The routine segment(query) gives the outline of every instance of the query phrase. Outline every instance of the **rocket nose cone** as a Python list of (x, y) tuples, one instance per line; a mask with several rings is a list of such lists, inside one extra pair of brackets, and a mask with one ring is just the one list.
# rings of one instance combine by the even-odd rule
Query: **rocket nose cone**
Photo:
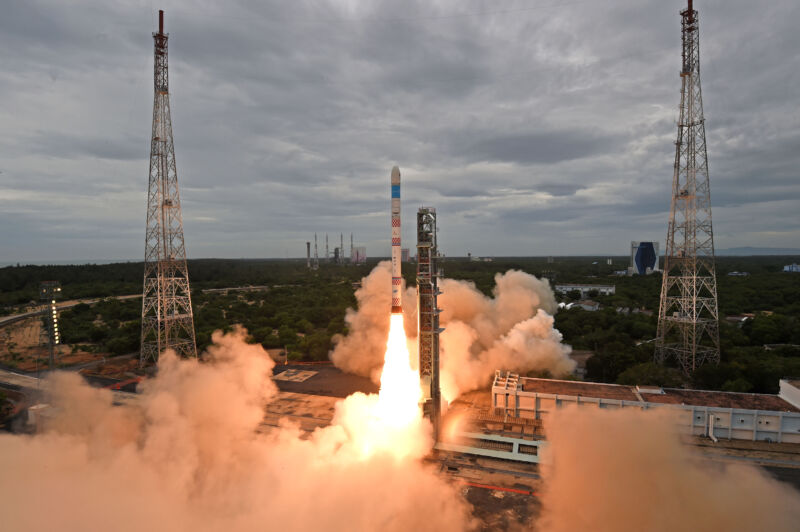
[(400, 170), (398, 166), (394, 166), (392, 169), (391, 174), (391, 183), (394, 184), (399, 184), (400, 182)]

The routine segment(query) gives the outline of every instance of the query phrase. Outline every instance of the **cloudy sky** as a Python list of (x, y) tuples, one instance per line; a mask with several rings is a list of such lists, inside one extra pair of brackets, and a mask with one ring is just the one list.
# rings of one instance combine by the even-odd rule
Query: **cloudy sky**
[[(349, 234), (373, 256), (389, 254), (389, 170), (396, 163), (403, 172), (405, 243), (414, 246), (413, 214), (422, 203), (438, 208), (442, 251), (449, 255), (626, 254), (630, 240), (665, 240), (680, 84), (680, 0), (374, 1), (87, 1), (3, 0), (0, 31), (0, 262), (142, 258), (144, 251), (145, 208), (152, 112), (152, 37), (159, 7), (165, 10), (170, 52), (170, 86), (176, 157), (189, 257), (300, 257), (313, 233)], [(701, 21), (701, 64), (716, 246), (797, 247), (800, 242), (800, 30), (800, 2), (791, 0), (697, 0)]]

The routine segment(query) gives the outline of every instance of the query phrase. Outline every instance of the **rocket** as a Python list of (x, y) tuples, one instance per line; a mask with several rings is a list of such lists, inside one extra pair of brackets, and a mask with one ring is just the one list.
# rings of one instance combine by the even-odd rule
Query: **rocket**
[(392, 287), (391, 314), (402, 314), (401, 289), (402, 278), (401, 273), (401, 226), (400, 171), (398, 166), (394, 166), (391, 171), (391, 237)]

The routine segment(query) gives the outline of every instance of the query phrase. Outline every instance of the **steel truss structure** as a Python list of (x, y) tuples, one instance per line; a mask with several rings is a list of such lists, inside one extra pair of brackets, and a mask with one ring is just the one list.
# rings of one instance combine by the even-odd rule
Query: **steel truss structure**
[(417, 276), (419, 364), (419, 372), (423, 394), (423, 412), (432, 422), (434, 429), (434, 437), (438, 442), (441, 418), (441, 408), (439, 346), (439, 335), (445, 329), (439, 328), (439, 315), (441, 311), (438, 307), (437, 296), (441, 293), (438, 289), (438, 281), (439, 273), (437, 263), (438, 256), (437, 241), (437, 222), (436, 209), (423, 207), (417, 212)]
[(164, 34), (163, 11), (159, 11), (159, 32), (154, 34), (154, 99), (145, 246), (140, 365), (156, 360), (165, 349), (172, 349), (180, 356), (197, 357), (188, 274), (171, 123), (168, 83), (168, 59), (167, 46), (168, 34)]
[(699, 43), (699, 17), (690, 0), (687, 9), (681, 11), (682, 25), (682, 69), (680, 74), (682, 82), (671, 204), (664, 263), (655, 356), (657, 362), (663, 363), (669, 359), (675, 359), (682, 370), (688, 374), (704, 363), (719, 363), (719, 338), (717, 287), (707, 155), (700, 78)]

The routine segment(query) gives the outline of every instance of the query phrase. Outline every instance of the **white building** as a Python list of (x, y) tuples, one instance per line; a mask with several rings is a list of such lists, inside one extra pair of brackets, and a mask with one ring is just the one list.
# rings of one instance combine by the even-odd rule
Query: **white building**
[(800, 391), (797, 387), (798, 381), (780, 380), (780, 395), (742, 393), (663, 388), (655, 386), (631, 386), (521, 377), (512, 373), (497, 371), (491, 393), (494, 414), (516, 418), (543, 419), (555, 410), (571, 405), (586, 408), (614, 409), (633, 408), (645, 410), (658, 408), (671, 410), (677, 413), (681, 428), (684, 433), (718, 439), (800, 443)]
[(555, 287), (555, 291), (560, 294), (566, 294), (572, 291), (579, 291), (582, 299), (588, 298), (591, 291), (596, 290), (599, 295), (611, 295), (615, 294), (615, 285), (605, 285), (583, 284), (557, 284)]

